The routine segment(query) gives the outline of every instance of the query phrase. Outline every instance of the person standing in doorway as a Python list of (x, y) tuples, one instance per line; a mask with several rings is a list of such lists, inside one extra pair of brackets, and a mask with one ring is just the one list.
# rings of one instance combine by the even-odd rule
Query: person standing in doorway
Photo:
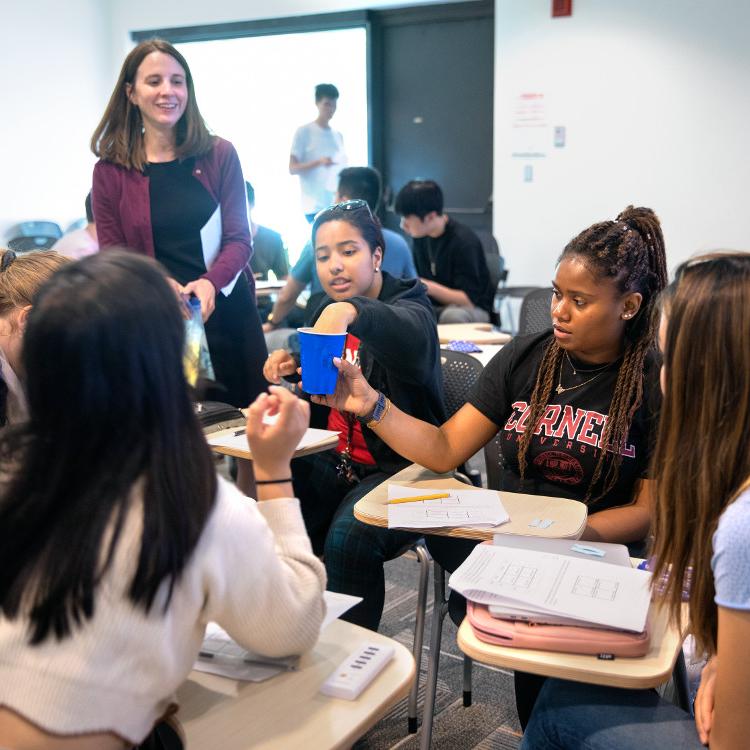
[(318, 115), (315, 120), (298, 128), (295, 133), (290, 153), (289, 172), (293, 175), (299, 175), (301, 191), (302, 208), (307, 220), (310, 224), (318, 212), (332, 204), (339, 172), (347, 165), (342, 135), (329, 125), (336, 111), (339, 94), (338, 90), (333, 84), (323, 83), (315, 87), (315, 99)]

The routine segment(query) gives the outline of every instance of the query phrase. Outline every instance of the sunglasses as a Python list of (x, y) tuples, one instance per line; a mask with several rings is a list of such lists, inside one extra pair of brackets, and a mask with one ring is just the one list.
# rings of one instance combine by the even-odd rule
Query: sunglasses
[(332, 205), (322, 210), (315, 215), (313, 222), (313, 224), (317, 223), (320, 218), (336, 212), (342, 213), (361, 210), (366, 210), (371, 220), (373, 216), (368, 203), (362, 199), (354, 199)]
[(14, 262), (17, 256), (13, 250), (8, 249), (4, 252), (1, 260), (0, 261), (0, 272), (6, 271), (9, 266)]

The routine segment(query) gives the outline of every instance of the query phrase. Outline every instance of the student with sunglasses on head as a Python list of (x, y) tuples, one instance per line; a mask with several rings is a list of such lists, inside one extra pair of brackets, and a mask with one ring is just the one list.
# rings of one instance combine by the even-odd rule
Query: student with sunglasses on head
[(695, 258), (680, 268), (662, 303), (659, 339), (664, 358), (661, 379), (664, 395), (657, 445), (653, 461), (656, 484), (654, 527), (654, 595), (669, 608), (674, 622), (680, 625), (684, 579), (691, 566), (687, 627), (698, 647), (710, 657), (703, 672), (692, 716), (660, 697), (655, 690), (628, 690), (549, 680), (541, 693), (522, 744), (522, 749), (646, 750), (650, 748), (700, 748), (707, 744), (712, 750), (737, 749), (747, 747), (747, 717), (750, 707), (750, 655), (746, 646), (750, 636), (750, 408), (750, 253), (719, 252)]
[[(322, 332), (347, 332), (346, 359), (355, 370), (361, 368), (366, 377), (402, 409), (434, 426), (444, 419), (442, 383), (438, 340), (431, 305), (420, 281), (395, 279), (381, 268), (386, 249), (379, 223), (362, 200), (335, 205), (317, 215), (311, 229), (317, 272), (326, 295), (313, 318), (315, 329)], [(346, 614), (349, 620), (376, 630), (382, 613), (384, 594), (383, 563), (397, 555), (419, 535), (371, 527), (353, 518), (354, 503), (394, 473), (408, 465), (408, 459), (384, 443), (375, 432), (363, 426), (374, 417), (335, 407), (327, 415), (328, 428), (341, 432), (337, 449), (294, 461), (295, 489), (301, 501), (306, 525), (316, 551), (324, 554), (330, 590), (363, 596), (365, 601)], [(298, 365), (293, 356), (282, 349), (270, 354), (264, 372), (271, 383), (294, 373)]]
[(13, 250), (0, 250), (0, 427), (24, 421), (28, 417), (25, 391), (22, 383), (25, 377), (21, 354), (22, 343), (28, 314), (31, 309), (37, 292), (54, 272), (68, 263), (68, 259), (53, 251), (38, 251), (17, 255)]
[[(426, 423), (394, 404), (371, 429), (397, 453), (436, 472), (452, 471), (500, 433), (505, 469), (500, 490), (577, 499), (589, 505), (589, 516), (583, 539), (625, 543), (641, 543), (649, 531), (652, 484), (647, 475), (658, 399), (658, 368), (655, 355), (655, 331), (650, 315), (656, 296), (666, 283), (666, 260), (659, 221), (651, 209), (629, 207), (614, 220), (595, 224), (571, 240), (560, 255), (554, 278), (551, 311), (553, 330), (516, 338), (493, 358), (482, 373), (467, 403), (442, 426)], [(367, 384), (367, 374), (342, 361), (335, 395), (312, 398), (359, 415), (370, 414), (384, 395), (374, 383)], [(476, 542), (435, 536), (427, 539), (431, 554), (445, 569), (452, 571), (465, 559)], [(516, 675), (516, 698), (522, 725), (527, 718), (535, 695), (536, 678)]]

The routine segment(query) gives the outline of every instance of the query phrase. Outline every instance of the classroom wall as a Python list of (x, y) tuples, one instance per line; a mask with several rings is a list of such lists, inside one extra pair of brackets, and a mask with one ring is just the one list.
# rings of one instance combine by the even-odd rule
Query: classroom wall
[(9, 227), (20, 220), (51, 219), (62, 224), (63, 231), (69, 222), (84, 215), (84, 200), (89, 187), (94, 158), (88, 149), (88, 141), (102, 111), (102, 102), (109, 86), (109, 70), (102, 64), (107, 58), (109, 30), (108, 17), (100, 0), (52, 0), (24, 2), (2, 2), (0, 9), (0, 99), (3, 109), (0, 125), (2, 144), (2, 177), (0, 181), (0, 242)]
[[(736, 0), (666, 0), (574, 0), (572, 18), (551, 18), (551, 0), (496, 0), (494, 164), (494, 229), (510, 269), (510, 285), (548, 284), (557, 255), (570, 238), (595, 221), (613, 217), (629, 203), (651, 206), (662, 219), (670, 268), (696, 251), (718, 247), (750, 249), (750, 223), (747, 219), (748, 172), (747, 133), (750, 111), (747, 83), (750, 78), (750, 51), (746, 31), (750, 24), (750, 5)], [(566, 127), (566, 146), (553, 146), (553, 127)], [(544, 157), (514, 156), (513, 153), (545, 153)], [(533, 172), (530, 183), (525, 180), (529, 166)], [(521, 94), (543, 96), (519, 100)]]

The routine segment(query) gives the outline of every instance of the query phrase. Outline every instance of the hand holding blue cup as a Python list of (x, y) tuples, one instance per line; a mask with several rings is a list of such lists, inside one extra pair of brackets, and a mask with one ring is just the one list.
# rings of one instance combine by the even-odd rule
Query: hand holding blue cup
[(335, 392), (338, 375), (338, 371), (333, 362), (333, 358), (342, 356), (346, 340), (346, 332), (338, 333), (322, 333), (310, 328), (298, 328), (299, 337), (303, 388), (305, 392), (318, 395), (330, 395)]

